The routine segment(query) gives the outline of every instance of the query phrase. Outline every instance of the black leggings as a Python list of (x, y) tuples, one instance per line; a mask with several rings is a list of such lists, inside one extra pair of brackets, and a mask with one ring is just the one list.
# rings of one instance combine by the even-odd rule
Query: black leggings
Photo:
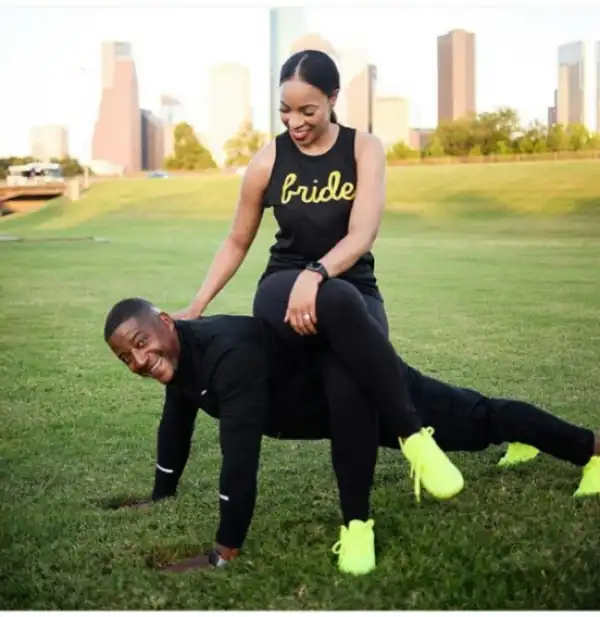
[[(398, 437), (405, 438), (419, 431), (421, 423), (409, 399), (406, 383), (406, 372), (404, 363), (399, 361), (395, 350), (378, 320), (370, 314), (367, 302), (354, 285), (340, 279), (331, 279), (321, 285), (317, 294), (316, 307), (318, 335), (301, 337), (284, 320), (291, 290), (301, 270), (287, 270), (273, 273), (262, 280), (255, 295), (253, 313), (267, 321), (280, 337), (290, 343), (318, 349), (330, 349), (341, 367), (354, 379), (371, 404), (374, 414), (378, 413), (392, 426)], [(352, 423), (351, 408), (345, 415), (346, 424)]]
[[(595, 437), (592, 431), (572, 424), (549, 413), (530, 403), (513, 399), (488, 397), (472, 389), (456, 387), (410, 369), (411, 375), (411, 398), (424, 424), (434, 428), (436, 441), (444, 451), (481, 451), (492, 445), (518, 442), (534, 446), (542, 452), (579, 466), (585, 465), (594, 453)], [(382, 441), (396, 448), (391, 428), (382, 426)], [(347, 377), (345, 386), (350, 387), (351, 379)], [(367, 417), (367, 412), (363, 410), (363, 416)]]
[(355, 519), (366, 521), (370, 513), (370, 496), (377, 459), (380, 428), (378, 411), (386, 417), (396, 434), (396, 444), (399, 436), (405, 437), (419, 430), (421, 424), (409, 403), (405, 382), (405, 367), (388, 340), (388, 321), (382, 301), (372, 296), (362, 296), (354, 286), (336, 278), (321, 285), (317, 300), (318, 335), (302, 337), (283, 321), (292, 287), (300, 271), (277, 272), (269, 276), (259, 285), (254, 304), (254, 315), (265, 319), (281, 337), (292, 344), (315, 347), (315, 361), (319, 362), (330, 416), (331, 454), (333, 467), (337, 481), (344, 525)]
[[(342, 516), (346, 526), (353, 519), (365, 521), (370, 517), (370, 498), (377, 460), (380, 425), (379, 418), (372, 405), (366, 402), (362, 391), (358, 388), (330, 349), (326, 349), (319, 352), (318, 356), (330, 418), (331, 451), (332, 466), (337, 480)], [(372, 296), (364, 296), (364, 300), (370, 315), (377, 321), (387, 338), (389, 330), (387, 317), (382, 301)], [(395, 444), (399, 443), (396, 435)]]

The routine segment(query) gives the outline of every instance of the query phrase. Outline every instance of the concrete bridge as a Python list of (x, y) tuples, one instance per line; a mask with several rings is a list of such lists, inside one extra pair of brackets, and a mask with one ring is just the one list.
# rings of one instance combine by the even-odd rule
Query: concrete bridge
[(5, 183), (0, 185), (0, 215), (10, 214), (16, 212), (21, 212), (35, 210), (40, 208), (48, 201), (57, 197), (66, 196), (74, 200), (78, 200), (81, 188), (81, 178), (74, 178), (63, 182), (33, 185), (15, 186), (9, 186)]

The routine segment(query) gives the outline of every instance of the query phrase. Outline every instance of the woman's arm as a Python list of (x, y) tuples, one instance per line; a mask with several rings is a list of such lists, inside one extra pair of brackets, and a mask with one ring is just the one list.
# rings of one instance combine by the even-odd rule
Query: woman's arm
[(186, 309), (173, 317), (189, 319), (200, 317), (210, 303), (232, 278), (243, 262), (253, 242), (259, 228), (263, 216), (262, 198), (270, 178), (275, 159), (275, 141), (268, 144), (253, 157), (248, 166), (243, 179), (235, 215), (230, 232), (216, 253), (203, 283), (192, 302)]
[(330, 277), (334, 277), (344, 272), (353, 266), (363, 254), (371, 249), (377, 236), (385, 203), (386, 194), (385, 179), (386, 159), (384, 147), (380, 139), (371, 134), (361, 132), (357, 132), (355, 145), (357, 168), (357, 179), (356, 194), (351, 214), (347, 235), (320, 260), (325, 267)]

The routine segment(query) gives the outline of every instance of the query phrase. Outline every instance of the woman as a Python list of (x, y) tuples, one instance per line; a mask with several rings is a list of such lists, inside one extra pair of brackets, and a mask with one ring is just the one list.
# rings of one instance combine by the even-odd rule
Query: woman
[[(402, 449), (416, 476), (415, 485), (418, 494), (420, 483), (439, 500), (451, 498), (463, 489), (463, 477), (422, 426), (409, 400), (405, 380), (406, 371), (387, 337), (387, 318), (374, 273), (374, 259), (370, 250), (378, 231), (385, 200), (385, 155), (381, 142), (373, 136), (338, 124), (334, 109), (341, 81), (334, 61), (322, 52), (310, 50), (293, 54), (281, 68), (281, 119), (287, 130), (262, 149), (251, 161), (246, 171), (231, 232), (216, 255), (204, 283), (189, 308), (176, 317), (197, 319), (243, 263), (259, 227), (265, 207), (272, 207), (280, 227), (254, 300), (254, 314), (268, 321), (280, 335), (293, 343), (322, 349), (321, 362), (331, 411), (332, 453), (345, 523), (339, 545), (341, 570), (358, 574), (374, 569), (374, 538), (369, 513), (369, 497), (377, 453), (378, 438), (376, 412), (387, 415), (397, 432)], [(364, 419), (363, 407), (345, 399), (343, 385), (349, 377), (356, 382), (373, 409), (370, 423)]]

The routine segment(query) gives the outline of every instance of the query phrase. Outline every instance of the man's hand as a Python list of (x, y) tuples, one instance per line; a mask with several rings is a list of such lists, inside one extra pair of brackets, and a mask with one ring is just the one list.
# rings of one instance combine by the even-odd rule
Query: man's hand
[(152, 503), (152, 501), (141, 501), (126, 505), (122, 506), (126, 508), (137, 509), (147, 509), (151, 507)]
[(219, 567), (224, 567), (233, 559), (239, 555), (239, 549), (230, 549), (217, 544), (216, 547), (200, 555), (188, 558), (178, 562), (164, 566), (161, 570), (165, 571), (176, 572), (183, 572), (191, 570), (203, 569)]

